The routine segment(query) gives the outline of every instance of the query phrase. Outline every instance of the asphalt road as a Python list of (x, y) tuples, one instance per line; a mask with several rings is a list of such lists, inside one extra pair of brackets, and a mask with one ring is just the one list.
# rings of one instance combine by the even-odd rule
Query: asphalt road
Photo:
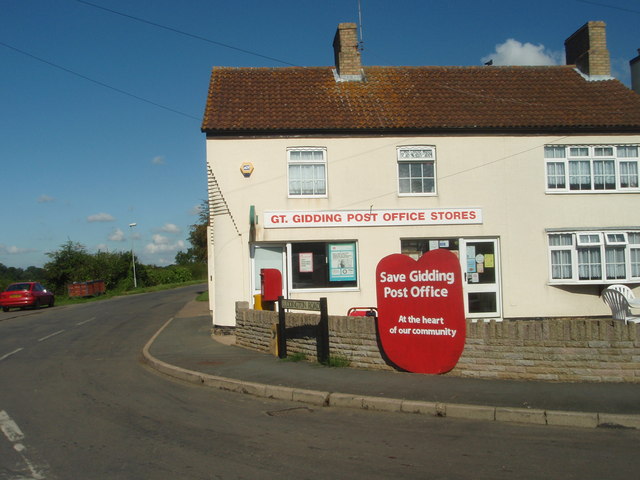
[(466, 421), (411, 415), (311, 407), (300, 404), (262, 399), (174, 382), (148, 369), (140, 361), (140, 351), (149, 338), (203, 287), (194, 286), (171, 291), (119, 298), (90, 304), (20, 312), (0, 313), (0, 440), (0, 480), (37, 479), (322, 479), (326, 478), (355, 479), (421, 478), (430, 479), (625, 479), (638, 478), (640, 431), (620, 429), (571, 429)]

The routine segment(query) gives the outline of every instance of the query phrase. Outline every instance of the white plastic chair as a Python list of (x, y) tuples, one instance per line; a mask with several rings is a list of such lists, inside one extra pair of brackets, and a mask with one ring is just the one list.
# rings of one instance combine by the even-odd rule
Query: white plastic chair
[(635, 298), (635, 296), (630, 288), (625, 285), (619, 284), (614, 284), (616, 285), (611, 285), (607, 288), (612, 289), (613, 289), (623, 294), (627, 300), (631, 300)]
[(603, 300), (610, 308), (612, 312), (612, 318), (615, 320), (621, 320), (627, 323), (631, 322), (636, 323), (640, 323), (640, 317), (632, 316), (629, 303), (625, 295), (616, 289), (609, 287), (603, 291), (601, 296)]

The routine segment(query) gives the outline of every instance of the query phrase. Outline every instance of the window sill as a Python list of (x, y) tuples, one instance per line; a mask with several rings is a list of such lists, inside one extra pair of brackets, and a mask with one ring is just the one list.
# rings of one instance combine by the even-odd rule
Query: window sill
[(604, 287), (611, 285), (620, 284), (640, 284), (640, 278), (636, 278), (632, 279), (603, 280), (591, 280), (577, 281), (573, 280), (569, 281), (560, 281), (556, 280), (548, 281), (546, 285), (553, 286), (578, 286), (582, 285), (589, 286), (600, 285)]
[(331, 288), (316, 288), (290, 289), (290, 293), (329, 293), (338, 291), (341, 292), (359, 292), (361, 288), (357, 287), (335, 287)]
[(288, 195), (288, 199), (324, 199), (328, 198), (328, 195)]
[(553, 195), (578, 195), (582, 194), (591, 195), (616, 194), (636, 194), (640, 193), (640, 189), (629, 189), (625, 190), (564, 190), (560, 191), (550, 190), (546, 190), (544, 194)]
[(436, 197), (439, 195), (436, 193), (398, 193), (398, 197)]

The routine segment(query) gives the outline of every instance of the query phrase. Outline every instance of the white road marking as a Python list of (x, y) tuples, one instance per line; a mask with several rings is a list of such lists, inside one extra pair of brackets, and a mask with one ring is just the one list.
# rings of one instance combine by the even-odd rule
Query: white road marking
[(63, 329), (46, 336), (39, 339), (38, 342), (41, 342), (55, 336), (60, 334), (64, 332), (65, 330)]
[(16, 423), (11, 419), (7, 413), (3, 410), (4, 411), (0, 411), (0, 430), (2, 431), (9, 441), (13, 443), (23, 439), (24, 435)]
[[(46, 480), (45, 472), (49, 471), (49, 466), (44, 462), (35, 462), (27, 456), (27, 449), (21, 441), (25, 438), (24, 434), (19, 427), (4, 410), (0, 410), (0, 429), (8, 440), (13, 444), (13, 448), (20, 456), (24, 465), (24, 469), (18, 478), (22, 480)], [(42, 342), (67, 331), (63, 329), (52, 333), (39, 339), (38, 342)], [(21, 347), (0, 357), (1, 362), (23, 350), (25, 348)], [(80, 326), (95, 320), (97, 317), (92, 317), (75, 325)]]
[(23, 348), (21, 347), (11, 352), (4, 355), (5, 356), (0, 357), (0, 361), (2, 361), (23, 350)]
[(18, 426), (3, 409), (0, 413), (0, 429), (6, 437), (13, 445), (13, 449), (19, 454), (23, 461), (29, 476), (20, 475), (19, 479), (34, 480), (44, 480), (46, 477), (44, 473), (49, 469), (49, 465), (43, 464), (39, 465), (31, 460), (27, 457), (27, 448), (20, 441), (24, 439), (24, 434)]
[(97, 318), (95, 316), (84, 321), (76, 323), (77, 326), (80, 326), (92, 321), (93, 321)]

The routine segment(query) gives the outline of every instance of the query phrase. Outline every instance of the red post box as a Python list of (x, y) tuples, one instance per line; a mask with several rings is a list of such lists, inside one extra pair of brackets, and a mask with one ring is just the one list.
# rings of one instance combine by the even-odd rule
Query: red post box
[(277, 301), (278, 297), (282, 295), (282, 277), (281, 272), (277, 269), (270, 269), (261, 269), (260, 273), (261, 279), (261, 292), (263, 301)]

